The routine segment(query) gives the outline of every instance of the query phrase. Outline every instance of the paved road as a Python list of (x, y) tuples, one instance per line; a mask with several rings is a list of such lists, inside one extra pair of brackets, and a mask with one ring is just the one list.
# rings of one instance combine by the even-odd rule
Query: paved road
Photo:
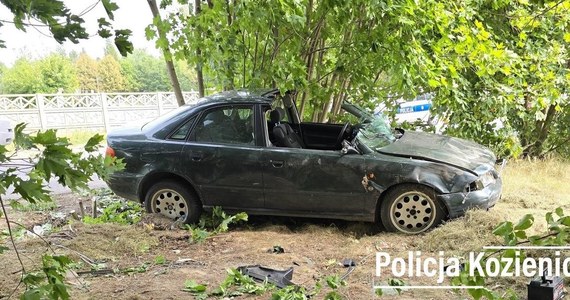
[[(48, 184), (48, 188), (52, 194), (62, 194), (72, 192), (69, 188), (64, 187), (58, 183), (56, 179), (52, 179)], [(99, 178), (94, 176), (88, 184), (90, 188), (94, 189), (107, 187), (106, 183)], [(14, 189), (9, 189), (6, 195), (2, 195), (2, 199), (17, 199), (20, 197), (17, 195), (12, 193)], [(19, 176), (24, 177), (26, 176), (26, 173), (23, 171), (19, 173)], [(0, 172), (7, 168), (0, 166)], [(18, 159), (12, 161), (12, 163), (18, 163)]]

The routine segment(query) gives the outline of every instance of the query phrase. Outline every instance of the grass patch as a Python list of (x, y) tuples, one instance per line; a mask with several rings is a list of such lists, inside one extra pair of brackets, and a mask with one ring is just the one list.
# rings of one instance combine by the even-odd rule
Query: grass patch
[(21, 201), (24, 203), (20, 203), (20, 201), (13, 201), (10, 204), (13, 209), (20, 212), (39, 212), (52, 211), (56, 209), (58, 207), (55, 201), (39, 201), (35, 203), (30, 203), (26, 201)]
[(76, 129), (58, 129), (58, 135), (68, 138), (70, 143), (77, 146), (81, 146), (85, 145), (90, 138), (96, 134), (100, 134), (105, 135), (105, 132), (102, 130), (77, 129)]
[(497, 244), (501, 243), (502, 239), (493, 235), (492, 231), (496, 225), (505, 220), (507, 216), (503, 211), (468, 210), (463, 217), (452, 220), (425, 234), (422, 239), (417, 239), (416, 247), (421, 251), (432, 252), (443, 250), (451, 254), (461, 254), (470, 251), (480, 250), (484, 246)]
[(148, 234), (141, 227), (120, 225), (112, 223), (96, 224), (85, 224), (77, 223), (72, 226), (79, 234), (73, 239), (66, 242), (65, 246), (69, 248), (84, 254), (93, 259), (100, 260), (114, 260), (119, 258), (139, 255), (146, 252), (151, 248), (157, 246), (159, 242), (157, 238)]
[(563, 206), (570, 207), (570, 193), (567, 192), (570, 179), (570, 162), (558, 159), (543, 160), (522, 160), (512, 161), (506, 168), (503, 174), (503, 197), (502, 202), (510, 204), (515, 207), (524, 208), (541, 209), (545, 211), (549, 211), (554, 209), (559, 206)]

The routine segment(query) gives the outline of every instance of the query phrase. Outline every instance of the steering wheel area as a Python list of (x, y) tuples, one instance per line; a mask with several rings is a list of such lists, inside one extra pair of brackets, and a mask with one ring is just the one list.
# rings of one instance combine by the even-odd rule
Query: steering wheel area
[(344, 138), (347, 133), (348, 129), (350, 125), (350, 124), (348, 121), (342, 128), (337, 138), (336, 143), (335, 142), (336, 147), (340, 147)]

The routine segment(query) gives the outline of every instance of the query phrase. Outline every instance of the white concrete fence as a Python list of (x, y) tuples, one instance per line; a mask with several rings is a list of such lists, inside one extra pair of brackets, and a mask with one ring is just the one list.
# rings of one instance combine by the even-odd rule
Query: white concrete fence
[[(77, 129), (108, 130), (131, 123), (141, 123), (152, 119), (178, 106), (174, 94), (170, 92), (158, 92), (154, 93), (98, 93), (76, 94), (52, 94), (0, 95), (0, 118), (10, 120), (14, 125), (23, 122), (28, 123), (27, 130), (42, 129)], [(198, 98), (198, 92), (184, 92), (185, 103), (195, 103)]]

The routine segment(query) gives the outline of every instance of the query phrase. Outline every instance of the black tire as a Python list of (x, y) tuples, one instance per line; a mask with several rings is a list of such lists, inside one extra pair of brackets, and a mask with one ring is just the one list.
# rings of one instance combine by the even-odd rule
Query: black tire
[(176, 181), (168, 180), (164, 180), (153, 185), (147, 192), (145, 196), (145, 207), (147, 212), (152, 213), (159, 213), (174, 220), (181, 220), (184, 224), (189, 224), (198, 222), (202, 211), (201, 203), (195, 194), (182, 184)]
[(403, 184), (390, 189), (383, 198), (380, 208), (381, 221), (387, 231), (404, 233), (409, 234), (417, 234), (428, 230), (440, 224), (444, 217), (445, 213), (444, 209), (437, 199), (435, 191), (429, 187), (417, 184)]

